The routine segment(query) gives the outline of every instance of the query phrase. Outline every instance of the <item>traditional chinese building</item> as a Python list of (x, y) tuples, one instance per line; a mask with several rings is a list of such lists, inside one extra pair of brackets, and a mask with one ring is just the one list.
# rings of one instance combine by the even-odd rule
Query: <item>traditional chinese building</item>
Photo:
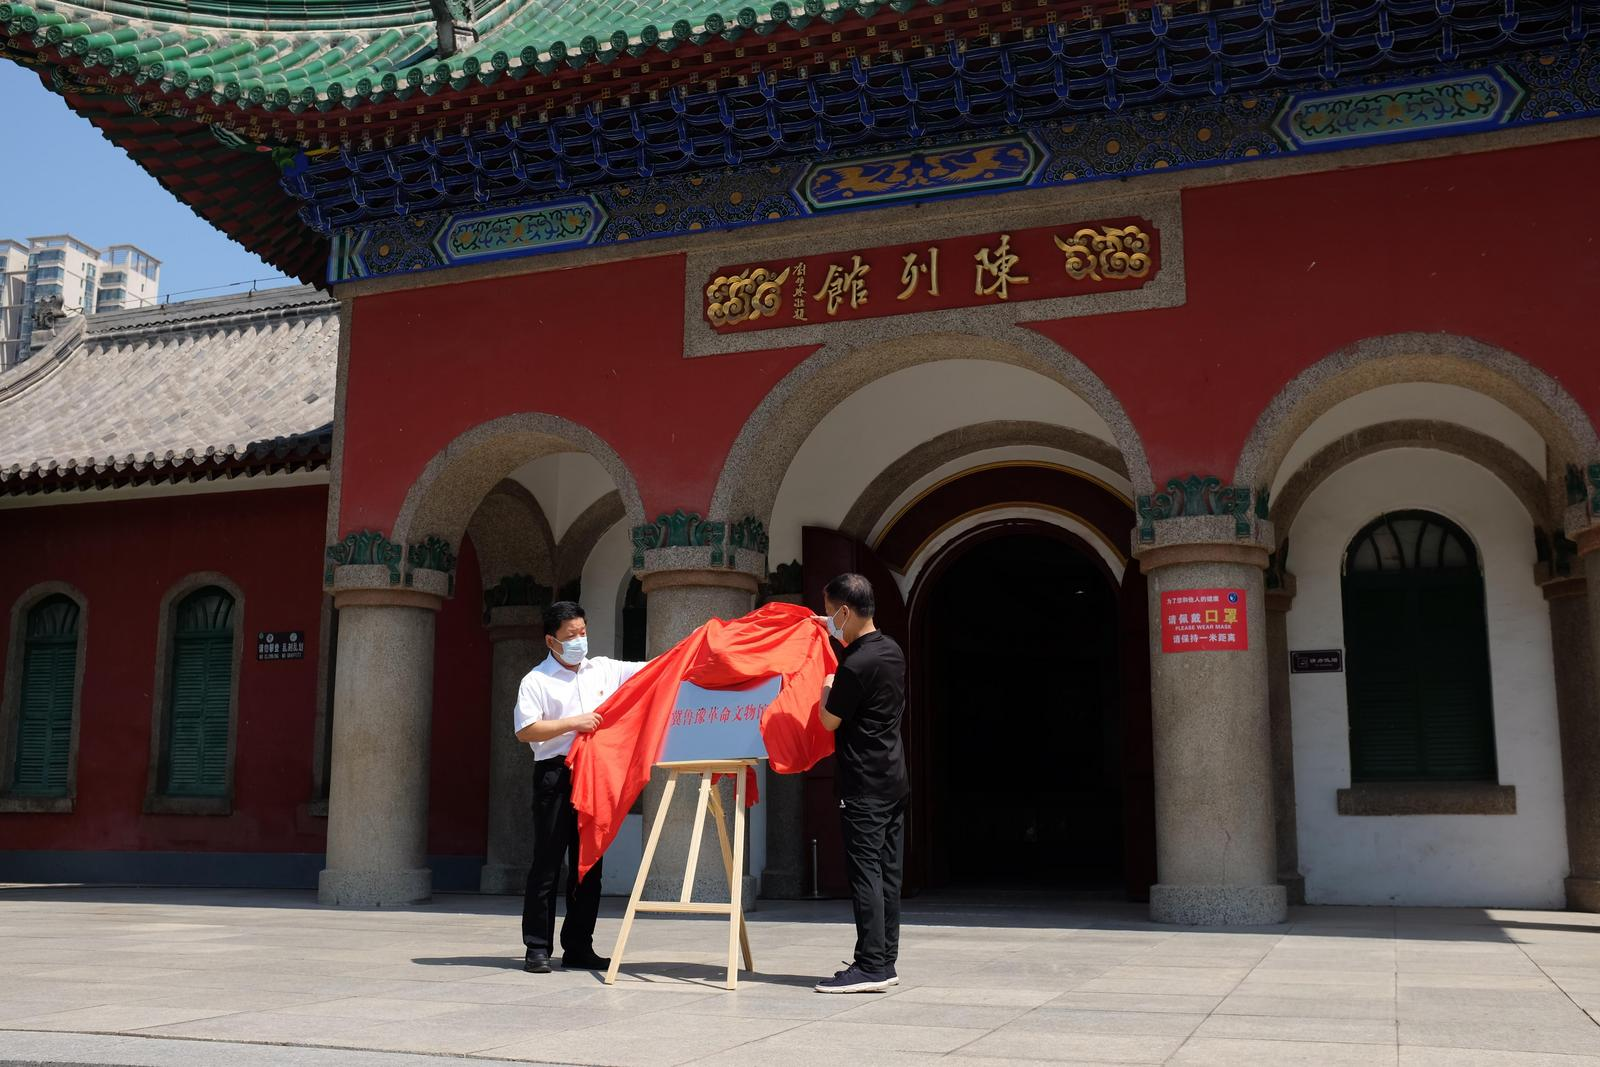
[[(1527, 0), (1264, 0), (1236, 5), (820, 0), (740, 8), (716, 3), (372, 0), (314, 4), (0, 3), (0, 44), (216, 227), (329, 295), (102, 317), (0, 379), (0, 529), (14, 550), (0, 577), (7, 654), (0, 755), (0, 875), (313, 885), (333, 904), (412, 903), (438, 888), (515, 889), (526, 858), (527, 752), (508, 735), (514, 683), (540, 653), (536, 610), (555, 596), (582, 597), (595, 650), (640, 656), (768, 597), (818, 601), (828, 577), (855, 568), (877, 584), (880, 623), (909, 650), (914, 887), (1016, 886), (1147, 899), (1161, 921), (1249, 923), (1281, 920), (1286, 901), (1600, 908), (1600, 395), (1591, 309), (1600, 274), (1600, 65), (1594, 4)], [(747, 874), (773, 897), (836, 889), (842, 875), (827, 765), (803, 778), (766, 778)], [(624, 882), (653, 789), (608, 870)], [(1004, 878), (972, 857), (1005, 854)]]

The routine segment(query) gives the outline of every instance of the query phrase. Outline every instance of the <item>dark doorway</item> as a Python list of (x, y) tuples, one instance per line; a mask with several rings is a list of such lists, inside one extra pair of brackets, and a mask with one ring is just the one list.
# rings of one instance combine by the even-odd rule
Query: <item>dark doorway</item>
[(921, 785), (927, 792), (927, 874), (932, 886), (1103, 891), (1120, 896), (1125, 887), (1124, 756), (1118, 650), (1119, 594), (1101, 562), (1070, 541), (1038, 527), (993, 531), (947, 559), (918, 594), (923, 684), (913, 689), (915, 727), (925, 731)]

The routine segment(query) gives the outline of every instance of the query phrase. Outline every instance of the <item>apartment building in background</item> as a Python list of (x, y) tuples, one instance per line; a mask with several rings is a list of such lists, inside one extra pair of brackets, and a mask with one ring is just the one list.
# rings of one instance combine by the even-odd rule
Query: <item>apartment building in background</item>
[(28, 246), (12, 239), (0, 239), (0, 367), (8, 366), (17, 361), (16, 350), (20, 338), (26, 281)]
[(99, 250), (67, 233), (30, 237), (24, 242), (0, 238), (0, 268), (4, 279), (0, 286), (0, 366), (9, 366), (27, 359), (34, 346), (36, 328), (56, 315), (89, 314), (155, 305), (161, 262), (133, 244), (115, 244)]

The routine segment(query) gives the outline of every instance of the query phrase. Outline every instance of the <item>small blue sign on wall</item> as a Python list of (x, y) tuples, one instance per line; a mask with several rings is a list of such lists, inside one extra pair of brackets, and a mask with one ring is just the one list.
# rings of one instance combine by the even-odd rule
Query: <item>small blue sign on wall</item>
[(686, 682), (681, 684), (659, 762), (672, 763), (746, 759), (764, 759), (767, 755), (760, 732), (761, 714), (780, 692), (782, 680), (775, 676), (753, 686), (735, 690), (708, 690)]

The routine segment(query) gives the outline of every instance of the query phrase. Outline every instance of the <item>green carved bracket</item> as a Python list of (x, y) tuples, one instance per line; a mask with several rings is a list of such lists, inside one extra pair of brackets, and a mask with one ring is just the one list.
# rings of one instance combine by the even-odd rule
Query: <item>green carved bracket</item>
[(423, 541), (410, 545), (407, 555), (409, 566), (405, 580), (407, 586), (412, 585), (412, 572), (417, 569), (428, 569), (442, 572), (447, 575), (447, 590), (453, 594), (454, 577), (457, 559), (447, 540), (431, 535)]
[(1570, 577), (1573, 572), (1573, 564), (1578, 555), (1577, 544), (1560, 530), (1548, 535), (1543, 528), (1536, 526), (1534, 530), (1537, 563), (1549, 566), (1551, 575), (1561, 577)]
[(728, 533), (728, 544), (727, 563), (730, 567), (736, 565), (736, 552), (740, 550), (756, 553), (763, 558), (767, 555), (769, 540), (763, 524), (753, 518), (747, 517), (729, 525)]
[(385, 534), (380, 531), (367, 530), (349, 534), (343, 541), (327, 547), (325, 554), (326, 561), (324, 580), (325, 584), (332, 584), (334, 567), (349, 565), (382, 565), (388, 568), (391, 584), (399, 584), (401, 579), (400, 569), (403, 553), (400, 545), (388, 540)]
[(1576, 465), (1568, 463), (1566, 467), (1565, 477), (1566, 499), (1569, 506), (1585, 503), (1588, 498), (1588, 490), (1585, 483), (1584, 471)]
[(700, 514), (678, 510), (658, 516), (654, 523), (635, 527), (630, 531), (634, 550), (633, 567), (638, 568), (645, 566), (645, 552), (665, 548), (707, 548), (709, 565), (716, 567), (736, 565), (737, 551), (767, 552), (768, 539), (763, 524), (749, 517), (732, 524), (704, 519)]
[(485, 623), (489, 622), (491, 609), (501, 607), (541, 607), (553, 602), (553, 589), (538, 582), (531, 576), (524, 574), (503, 576), (495, 585), (483, 590), (484, 616)]
[[(1252, 526), (1252, 491), (1247, 488), (1224, 486), (1219, 477), (1191, 475), (1185, 479), (1172, 479), (1167, 482), (1167, 492), (1139, 496), (1135, 505), (1140, 518), (1139, 535), (1140, 543), (1153, 543), (1155, 539), (1155, 522), (1179, 517), (1214, 516), (1226, 515), (1234, 517), (1236, 537), (1249, 538)], [(1266, 494), (1264, 490), (1256, 499), (1255, 515), (1265, 518)]]
[(803, 568), (801, 563), (797, 560), (788, 563), (780, 564), (772, 570), (766, 583), (768, 595), (797, 595), (803, 593)]

